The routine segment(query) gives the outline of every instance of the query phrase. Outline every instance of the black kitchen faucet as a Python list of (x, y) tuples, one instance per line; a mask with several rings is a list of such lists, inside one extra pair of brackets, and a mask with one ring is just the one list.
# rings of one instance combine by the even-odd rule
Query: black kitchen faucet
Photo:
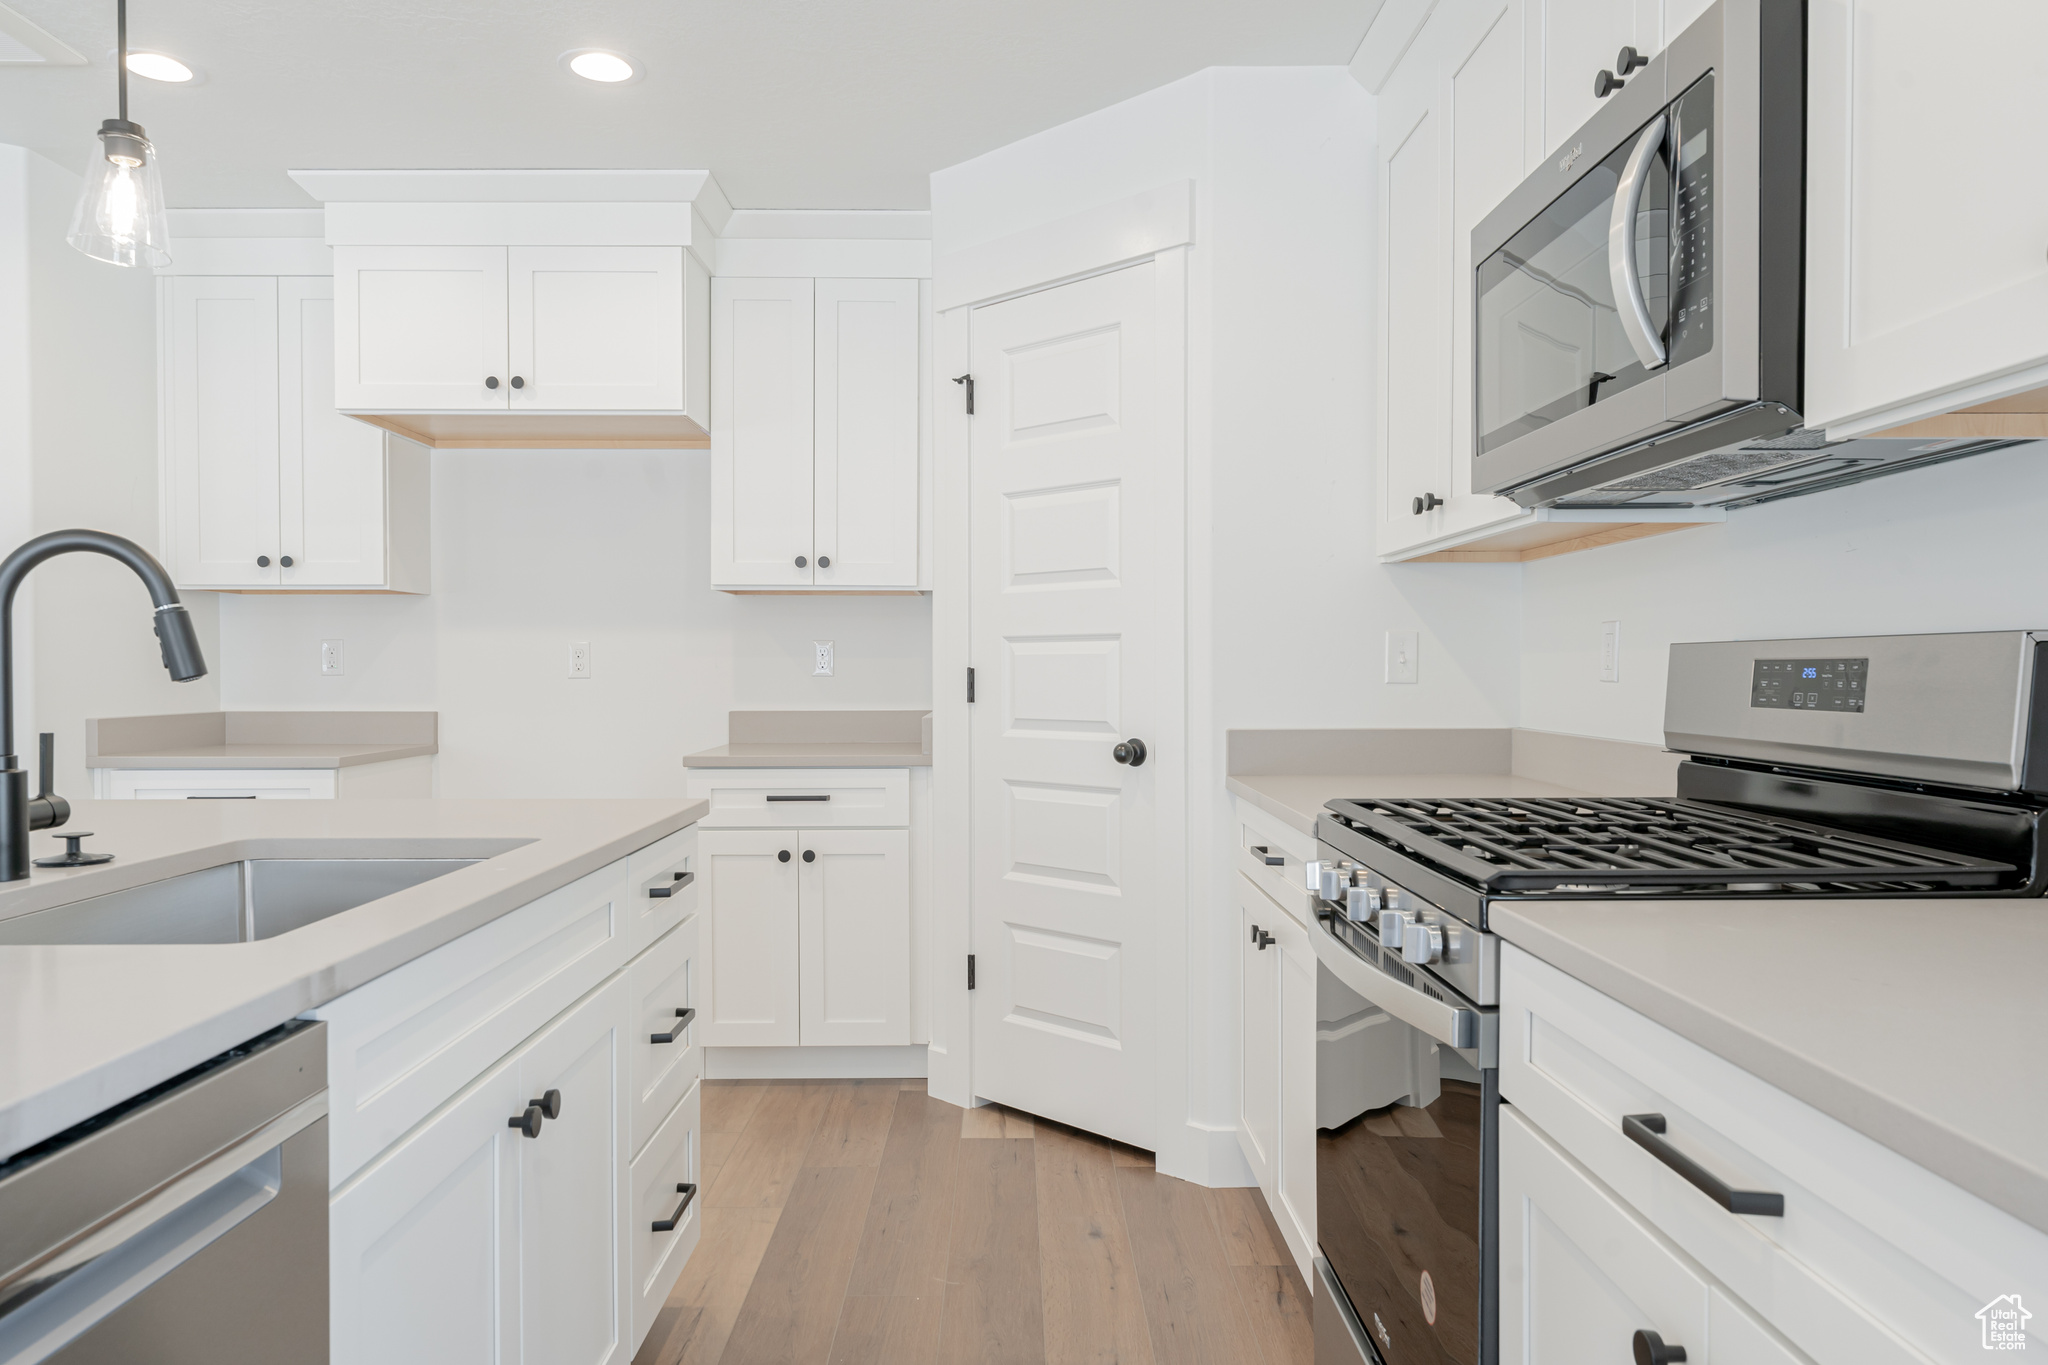
[(16, 592), (26, 575), (45, 560), (71, 551), (91, 551), (109, 556), (127, 565), (145, 583), (154, 604), (154, 621), (164, 665), (173, 680), (186, 683), (208, 672), (190, 618), (162, 564), (132, 541), (107, 533), (83, 529), (51, 532), (25, 542), (0, 563), (0, 883), (27, 879), (30, 873), (29, 832), (61, 825), (69, 818), (69, 804), (47, 789), (34, 799), (29, 796), (26, 771), (18, 766), (14, 736), (11, 614)]

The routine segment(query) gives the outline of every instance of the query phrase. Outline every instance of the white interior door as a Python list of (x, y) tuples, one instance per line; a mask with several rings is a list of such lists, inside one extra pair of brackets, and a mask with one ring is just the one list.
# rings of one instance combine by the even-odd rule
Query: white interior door
[(750, 587), (812, 584), (813, 428), (813, 281), (719, 277), (712, 281), (712, 583)]
[(342, 411), (474, 411), (506, 408), (510, 392), (507, 362), (507, 248), (467, 246), (362, 246), (335, 248), (336, 350), (335, 399)]
[(377, 586), (386, 582), (385, 472), (383, 431), (338, 413), (334, 400), (334, 312), (332, 279), (325, 277), (294, 277), (278, 280), (279, 461), (280, 557), (292, 560), (282, 568), (281, 581), (286, 586)]
[(698, 835), (707, 939), (703, 947), (708, 965), (706, 1002), (699, 1021), (706, 1046), (795, 1045), (799, 1042), (798, 914), (801, 831), (704, 830)]
[(169, 466), (174, 578), (182, 585), (230, 587), (273, 585), (279, 581), (278, 287), (275, 278), (178, 276), (168, 280), (169, 321), (165, 443)]
[(918, 575), (920, 416), (920, 304), (918, 280), (817, 280), (813, 539), (818, 558), (815, 583), (845, 586), (915, 586)]
[(904, 1045), (910, 1042), (909, 850), (907, 830), (809, 830), (800, 834), (801, 1041), (806, 1045)]
[(1157, 321), (1160, 264), (1149, 262), (975, 310), (969, 324), (977, 409), (971, 428), (971, 655), (979, 681), (971, 718), (972, 932), (979, 978), (974, 1009), (974, 1089), (978, 1095), (1144, 1147), (1153, 1148), (1153, 956), (1159, 863), (1154, 816), (1159, 766), (1120, 766), (1111, 751), (1123, 739), (1172, 742), (1152, 724), (1172, 712), (1161, 699), (1183, 676), (1163, 614), (1180, 610), (1177, 571), (1156, 552), (1162, 509), (1175, 505), (1181, 451), (1167, 448)]
[(683, 247), (526, 246), (510, 248), (508, 261), (510, 405), (513, 410), (681, 410), (684, 405), (683, 336)]

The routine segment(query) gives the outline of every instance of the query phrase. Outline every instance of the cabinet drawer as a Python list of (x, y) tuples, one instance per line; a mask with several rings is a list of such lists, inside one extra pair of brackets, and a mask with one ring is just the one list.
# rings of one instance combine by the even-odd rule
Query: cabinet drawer
[(329, 1023), (330, 1180), (336, 1186), (626, 961), (623, 907), (629, 896), (628, 860), (619, 860), (421, 957), (312, 1012)]
[(106, 799), (172, 800), (201, 799), (330, 799), (337, 795), (337, 769), (265, 769), (249, 770), (205, 769), (191, 770), (113, 769), (96, 771), (96, 793)]
[[(2048, 1237), (1874, 1141), (1517, 948), (1504, 949), (1501, 1060), (1502, 1095), (1763, 1318), (1821, 1364), (1955, 1360), (1980, 1350), (1977, 1311), (2002, 1294), (2048, 1296)], [(1783, 1195), (1783, 1216), (1732, 1214), (1621, 1130), (1623, 1115), (1662, 1114), (1667, 1145), (1734, 1188)]]
[(904, 827), (908, 825), (908, 770), (896, 769), (696, 769), (689, 778), (689, 796), (709, 800), (711, 809), (700, 823), (707, 828), (763, 828)]
[(701, 1178), (700, 1112), (701, 1086), (693, 1086), (676, 1105), (632, 1166), (629, 1239), (632, 1310), (632, 1348), (635, 1352), (645, 1338), (699, 1240), (702, 1228), (701, 1197), (695, 1190)]
[(632, 1095), (631, 1150), (640, 1152), (675, 1103), (697, 1080), (702, 1070), (701, 1030), (694, 1026), (698, 1002), (699, 946), (698, 921), (692, 916), (636, 959), (628, 969), (632, 1033), (629, 1039)]
[(1314, 924), (1314, 915), (1306, 885), (1306, 862), (1313, 852), (1314, 838), (1296, 834), (1284, 843), (1274, 830), (1248, 818), (1241, 804), (1236, 822), (1238, 839), (1238, 865), (1244, 875), (1304, 925)]
[(697, 832), (693, 825), (629, 856), (626, 872), (632, 889), (626, 914), (626, 931), (629, 955), (641, 952), (695, 912), (698, 902)]

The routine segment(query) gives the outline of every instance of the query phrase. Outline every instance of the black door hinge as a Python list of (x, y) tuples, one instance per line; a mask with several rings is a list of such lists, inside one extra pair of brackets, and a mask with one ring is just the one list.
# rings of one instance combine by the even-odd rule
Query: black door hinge
[(976, 990), (976, 959), (974, 954), (968, 954), (967, 959), (967, 990)]
[(966, 699), (968, 703), (974, 703), (976, 699), (975, 669), (970, 666), (967, 670), (967, 678)]
[(970, 374), (964, 374), (954, 378), (953, 382), (965, 385), (965, 413), (971, 417), (975, 412), (974, 389), (974, 377)]

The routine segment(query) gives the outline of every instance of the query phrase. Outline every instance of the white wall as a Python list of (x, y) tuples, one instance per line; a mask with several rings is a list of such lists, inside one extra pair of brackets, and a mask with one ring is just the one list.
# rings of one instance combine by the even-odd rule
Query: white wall
[[(684, 753), (725, 743), (728, 709), (924, 707), (931, 696), (930, 600), (918, 597), (738, 597), (709, 589), (708, 451), (443, 451), (433, 453), (432, 592), (424, 597), (221, 595), (221, 637), (228, 681), (221, 700), (228, 709), (433, 708), (442, 718), (436, 794), (452, 797), (617, 797), (681, 795)], [(318, 672), (319, 641), (343, 639), (346, 673), (332, 678)], [(836, 675), (811, 677), (813, 639), (835, 640)], [(589, 641), (594, 669), (586, 681), (567, 678), (569, 645)]]
[[(71, 172), (20, 148), (0, 147), (0, 551), (10, 550), (29, 534), (83, 526), (127, 536), (154, 553), (158, 548), (154, 277), (147, 270), (125, 269), (86, 257), (63, 241), (81, 181)], [(90, 793), (83, 761), (84, 719), (91, 716), (215, 709), (219, 701), (219, 670), (190, 684), (173, 684), (162, 669), (146, 591), (128, 569), (99, 555), (73, 553), (34, 570), (17, 613), (16, 638), (23, 655), (16, 685), (32, 696), (16, 741), (33, 778), (34, 730), (52, 730), (58, 737), (58, 790), (76, 798)], [(196, 593), (189, 604), (210, 664), (219, 660), (211, 598)]]
[[(1682, 641), (2035, 628), (2048, 628), (2048, 444), (2032, 444), (1729, 514), (1728, 522), (1524, 564), (1520, 724), (1533, 728), (1661, 744), (1668, 645)], [(1600, 622), (1622, 621), (1622, 681), (1611, 685), (1597, 681)]]

